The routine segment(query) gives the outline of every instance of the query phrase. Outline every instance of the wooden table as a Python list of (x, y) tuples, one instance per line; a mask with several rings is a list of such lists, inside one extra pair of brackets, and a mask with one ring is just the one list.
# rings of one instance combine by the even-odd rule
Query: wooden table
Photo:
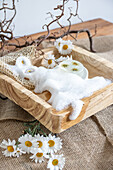
[[(89, 29), (92, 35), (93, 34), (95, 33), (95, 25), (97, 25), (97, 35), (96, 33), (95, 37), (109, 35), (113, 35), (113, 23), (111, 23), (105, 20), (101, 19), (93, 19), (95, 20), (85, 21), (87, 22), (72, 25), (72, 29), (71, 27), (72, 30)], [(41, 33), (36, 33), (29, 36), (34, 40), (38, 37), (42, 35), (46, 34), (46, 32), (39, 32)], [(86, 33), (82, 33), (78, 35), (78, 39), (87, 38), (87, 37)], [(23, 37), (22, 37), (18, 38), (18, 39), (20, 43), (21, 44), (25, 43), (25, 40), (24, 42)], [(12, 40), (9, 42), (13, 43), (17, 43), (17, 41), (16, 40)], [(60, 28), (56, 29), (55, 29), (50, 32), (58, 31), (59, 29)], [(69, 37), (70, 39), (72, 38), (70, 37)], [(31, 40), (31, 38), (28, 39)], [(12, 49), (11, 46), (10, 49)]]
[[(75, 30), (84, 29), (88, 29), (90, 30), (92, 34), (94, 34), (95, 26), (96, 24), (97, 26), (97, 32), (96, 37), (100, 36), (109, 35), (113, 35), (113, 23), (111, 23), (105, 20), (101, 19), (93, 19), (95, 20), (85, 21), (87, 22), (72, 25), (72, 28), (70, 29)], [(32, 38), (35, 39), (39, 36), (43, 35), (45, 32), (40, 32), (42, 33), (37, 33), (32, 35)], [(88, 38), (87, 37), (86, 33), (83, 33), (79, 34), (78, 38), (80, 39), (84, 38)], [(57, 31), (60, 29), (55, 29), (51, 32)]]

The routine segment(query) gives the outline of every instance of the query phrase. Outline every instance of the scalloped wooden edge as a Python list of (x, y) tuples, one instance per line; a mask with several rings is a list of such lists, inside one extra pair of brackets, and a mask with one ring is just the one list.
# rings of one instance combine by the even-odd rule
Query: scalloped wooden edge
[[(113, 104), (113, 83), (112, 83), (104, 88), (95, 92), (92, 96), (82, 99), (85, 103), (80, 114), (77, 119), (72, 121), (68, 119), (69, 115), (72, 111), (72, 108), (70, 107), (61, 111), (57, 111), (53, 109), (51, 105), (46, 102), (50, 96), (51, 95), (47, 92), (38, 95), (27, 89), (17, 82), (11, 78), (3, 74), (0, 74), (0, 93), (1, 93), (6, 96), (11, 100), (27, 111), (38, 120), (48, 129), (52, 132), (55, 133), (60, 133), (76, 124), (89, 117), (112, 104)], [(104, 76), (105, 78), (112, 79), (113, 81), (113, 63), (107, 60), (85, 50), (79, 47), (75, 46), (72, 52), (72, 53), (74, 57), (73, 58), (83, 63), (85, 66), (89, 71), (90, 72), (89, 77), (97, 76)], [(52, 48), (50, 48), (42, 50), (46, 53), (55, 49), (51, 47)]]

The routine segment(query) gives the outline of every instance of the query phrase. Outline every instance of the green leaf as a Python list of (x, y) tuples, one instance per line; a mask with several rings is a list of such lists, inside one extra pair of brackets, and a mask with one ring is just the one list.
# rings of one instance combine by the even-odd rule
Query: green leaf
[(42, 130), (40, 125), (41, 125), (39, 121), (37, 120), (30, 122), (26, 122), (25, 121), (24, 126), (28, 127), (28, 129), (25, 129), (24, 132), (25, 134), (28, 133), (33, 136), (39, 133), (40, 135), (40, 133), (44, 135), (45, 136), (47, 136), (47, 134)]

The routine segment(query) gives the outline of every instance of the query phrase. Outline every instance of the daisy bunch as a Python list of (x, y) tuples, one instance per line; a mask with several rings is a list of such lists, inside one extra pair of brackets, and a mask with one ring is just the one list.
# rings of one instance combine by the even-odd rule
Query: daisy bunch
[(2, 142), (0, 145), (1, 149), (2, 148), (6, 150), (2, 151), (3, 155), (7, 157), (17, 157), (17, 158), (23, 154), (32, 154), (29, 158), (36, 163), (41, 163), (47, 159), (47, 168), (51, 170), (62, 170), (65, 164), (65, 157), (64, 159), (63, 155), (55, 155), (56, 152), (60, 150), (61, 150), (62, 146), (62, 140), (54, 135), (49, 134), (49, 135), (45, 137), (45, 136), (39, 134), (35, 134), (33, 137), (32, 135), (27, 133), (28, 134), (23, 135), (19, 137), (17, 142), (14, 140), (11, 141), (9, 138), (8, 141), (4, 140)]

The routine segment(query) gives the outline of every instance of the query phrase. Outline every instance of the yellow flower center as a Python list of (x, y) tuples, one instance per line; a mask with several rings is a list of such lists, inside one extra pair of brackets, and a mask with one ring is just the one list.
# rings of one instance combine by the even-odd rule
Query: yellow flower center
[(61, 66), (65, 67), (68, 67), (68, 64), (64, 64)]
[(22, 59), (22, 64), (24, 64), (24, 61)]
[(20, 151), (16, 151), (19, 153), (20, 153)]
[(49, 140), (48, 143), (49, 143), (49, 147), (53, 147), (55, 144), (56, 143), (52, 140)]
[(52, 59), (49, 59), (48, 62), (49, 65), (52, 64)]
[(43, 155), (43, 153), (37, 153), (36, 156), (38, 157), (42, 157)]
[(59, 41), (58, 45), (59, 47), (61, 43)]
[(68, 45), (63, 45), (63, 50), (67, 50), (68, 49)]
[(74, 68), (73, 67), (72, 71), (78, 71), (78, 69)]
[(27, 70), (27, 72), (31, 73), (32, 71), (31, 70)]
[(40, 149), (43, 145), (44, 144), (40, 141), (36, 141), (38, 142), (38, 146)]
[(29, 141), (26, 141), (25, 144), (27, 147), (31, 147), (32, 145), (33, 144)]
[(10, 152), (13, 152), (14, 150), (13, 146), (7, 146), (7, 150)]
[(79, 64), (75, 62), (71, 63), (74, 65), (78, 65)]
[(24, 72), (27, 73), (31, 73), (35, 71), (35, 70), (31, 68), (32, 69), (28, 69)]
[(52, 162), (52, 163), (54, 166), (58, 165), (58, 160), (56, 159), (55, 158)]

